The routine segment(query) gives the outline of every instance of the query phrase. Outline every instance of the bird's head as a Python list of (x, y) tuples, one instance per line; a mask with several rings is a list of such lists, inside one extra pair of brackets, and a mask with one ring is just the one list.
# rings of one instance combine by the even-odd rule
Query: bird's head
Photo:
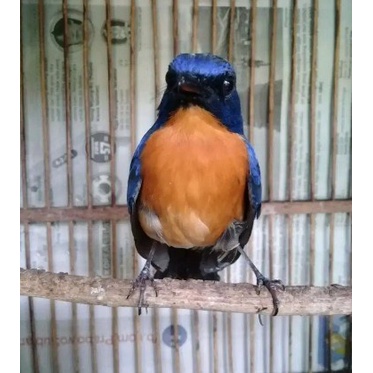
[(187, 107), (191, 105), (197, 105), (209, 111), (221, 121), (229, 130), (242, 134), (243, 130), (241, 111), (239, 98), (236, 89), (236, 74), (231, 64), (226, 60), (218, 56), (210, 54), (188, 54), (184, 53), (177, 56), (170, 64), (165, 78), (167, 86), (159, 107), (159, 116), (165, 118), (180, 107)]

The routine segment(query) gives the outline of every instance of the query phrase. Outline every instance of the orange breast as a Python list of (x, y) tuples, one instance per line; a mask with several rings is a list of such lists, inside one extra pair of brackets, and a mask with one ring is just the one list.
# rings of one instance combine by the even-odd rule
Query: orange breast
[(141, 157), (143, 182), (140, 198), (142, 208), (139, 213), (140, 224), (149, 236), (164, 242), (170, 246), (187, 248), (213, 245), (233, 220), (242, 220), (244, 216), (245, 193), (248, 168), (248, 158), (245, 144), (238, 135), (230, 132), (210, 113), (196, 106), (178, 110), (164, 127), (153, 134), (145, 146)]

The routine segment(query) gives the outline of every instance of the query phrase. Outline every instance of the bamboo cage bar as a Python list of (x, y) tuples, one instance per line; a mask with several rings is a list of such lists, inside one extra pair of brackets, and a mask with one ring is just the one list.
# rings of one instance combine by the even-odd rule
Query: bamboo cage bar
[[(311, 200), (315, 202), (316, 188), (316, 110), (316, 96), (317, 74), (318, 42), (318, 29), (319, 7), (319, 0), (314, 0), (313, 5), (312, 43), (311, 60), (311, 74), (310, 95), (311, 99), (310, 104), (310, 192)], [(316, 215), (311, 213), (310, 218), (310, 285), (314, 286), (315, 270), (315, 251)], [(313, 331), (314, 325), (314, 317), (310, 317), (309, 328), (309, 358), (308, 360), (309, 372), (311, 372), (313, 368), (313, 358), (315, 353), (313, 349), (314, 341)]]
[[(159, 312), (157, 308), (152, 311), (152, 321), (153, 331), (156, 336), (154, 346), (154, 365), (157, 373), (162, 373), (163, 369), (162, 368), (161, 341), (160, 329), (159, 322)], [(155, 113), (160, 102), (161, 97), (160, 84), (160, 73), (159, 56), (159, 52), (154, 52), (154, 62), (153, 66), (154, 70), (154, 77), (155, 107)], [(153, 51), (160, 51), (159, 44), (158, 21), (157, 0), (151, 0), (152, 12), (152, 24), (153, 46)]]
[[(64, 38), (63, 52), (64, 56), (63, 60), (64, 76), (65, 119), (66, 131), (66, 156), (67, 163), (66, 167), (67, 173), (67, 191), (68, 197), (67, 207), (73, 207), (73, 181), (72, 160), (71, 156), (72, 152), (72, 132), (71, 109), (71, 90), (70, 69), (69, 46), (69, 28), (67, 12), (68, 12), (68, 4), (67, 0), (63, 0), (62, 7), (64, 30), (63, 34)], [(79, 359), (77, 339), (78, 322), (77, 317), (77, 310), (76, 305), (72, 305), (71, 313), (72, 311), (71, 325), (72, 335), (74, 339), (72, 352), (73, 356), (73, 364), (75, 373), (79, 371)], [(69, 257), (69, 269), (72, 274), (75, 274), (75, 268), (74, 264), (75, 256), (75, 251), (73, 239), (74, 235), (73, 221), (68, 221), (68, 235)]]
[[(57, 338), (57, 332), (56, 313), (55, 300), (51, 299), (50, 302), (50, 314), (51, 312), (50, 327), (51, 342), (52, 347), (51, 351), (52, 363), (52, 367), (53, 371), (59, 373), (60, 369), (58, 357)], [(53, 248), (51, 234), (51, 223), (47, 223), (47, 248), (48, 266), (48, 270), (52, 272), (54, 271), (53, 254)]]
[[(137, 143), (136, 128), (137, 117), (136, 114), (136, 96), (137, 92), (136, 85), (136, 77), (137, 71), (136, 67), (137, 61), (137, 47), (136, 40), (137, 42), (136, 23), (137, 16), (136, 7), (136, 0), (131, 0), (130, 21), (130, 104), (131, 102), (130, 111), (130, 125), (131, 147), (131, 153), (133, 154), (136, 148)], [(133, 314), (132, 318), (134, 327), (135, 341), (135, 366), (137, 372), (142, 372), (141, 351), (141, 340), (139, 336), (141, 329), (140, 320), (137, 316), (137, 309), (133, 309)], [(133, 247), (132, 261), (133, 277), (135, 278), (138, 273), (138, 257), (135, 249)]]
[[(295, 94), (296, 90), (296, 73), (297, 63), (296, 59), (297, 39), (296, 31), (298, 26), (298, 0), (294, 0), (293, 4), (292, 21), (292, 42), (291, 65), (291, 87), (290, 110), (290, 124), (288, 141), (290, 145), (289, 147), (288, 162), (288, 184), (287, 188), (288, 194), (288, 198), (292, 203), (293, 199), (293, 179), (295, 139), (295, 102), (296, 98)], [(294, 254), (293, 236), (294, 232), (294, 222), (292, 214), (288, 216), (289, 253), (289, 285), (293, 284), (292, 266)], [(289, 320), (289, 371), (293, 373), (292, 364), (293, 327), (292, 324), (293, 319), (290, 315)]]
[[(30, 324), (30, 335), (32, 340), (36, 340), (35, 312), (34, 307), (34, 301), (33, 297), (28, 297), (28, 308)], [(30, 243), (29, 224), (25, 222), (24, 226), (25, 244), (26, 266), (29, 270), (31, 267), (31, 262)], [(32, 363), (33, 371), (35, 372), (39, 372), (39, 365), (40, 367), (39, 358), (37, 344), (33, 343), (31, 346)]]
[[(22, 30), (23, 18), (22, 9), (20, 12), (20, 22), (21, 26), (20, 39), (21, 48), (20, 55), (20, 99), (21, 103), (20, 110), (20, 153), (21, 167), (22, 189), (22, 201), (23, 208), (28, 208), (28, 194), (27, 171), (27, 158), (26, 139), (25, 116), (25, 105), (24, 76), (24, 67), (23, 52), (22, 48), (23, 44), (23, 34)], [(24, 228), (25, 252), (26, 268), (31, 269), (30, 237), (29, 230), (29, 225), (27, 222), (23, 224)], [(28, 311), (30, 326), (30, 335), (33, 341), (36, 339), (36, 334), (34, 310), (34, 302), (32, 297), (28, 297)], [(34, 342), (31, 346), (32, 366), (34, 372), (39, 372), (39, 362), (37, 346)]]
[[(213, 372), (216, 373), (218, 372), (218, 338), (217, 313), (213, 311), (211, 316), (212, 322), (212, 341), (213, 349), (212, 347), (213, 363)], [(211, 52), (216, 55), (217, 47), (217, 0), (212, 0), (211, 27)]]
[(136, 128), (136, 75), (137, 71), (136, 68), (137, 58), (136, 35), (136, 0), (131, 0), (130, 19), (130, 125), (131, 147), (131, 152), (133, 153), (137, 145)]
[(195, 372), (198, 373), (202, 373), (201, 362), (201, 352), (199, 346), (200, 335), (199, 331), (200, 329), (200, 324), (199, 311), (195, 310), (190, 311), (191, 323), (192, 334), (193, 342), (192, 340), (193, 346), (193, 356), (195, 363)]
[[(63, 54), (64, 84), (65, 114), (66, 134), (67, 174), (67, 194), (68, 200), (67, 204), (70, 209), (73, 205), (73, 185), (72, 164), (71, 153), (72, 149), (71, 106), (71, 88), (70, 69), (69, 46), (69, 33), (68, 14), (67, 16), (68, 8), (68, 4), (67, 0), (63, 0), (62, 10), (63, 16), (63, 20), (64, 24), (63, 31), (64, 42), (63, 49)], [(49, 144), (49, 137), (47, 143), (45, 144)], [(47, 97), (45, 93), (45, 101)]]
[(255, 112), (255, 69), (256, 47), (256, 39), (257, 31), (256, 33), (257, 21), (257, 0), (251, 0), (250, 23), (250, 65), (249, 100), (249, 135), (249, 139), (252, 145), (254, 142), (254, 134)]
[[(72, 314), (71, 323), (71, 334), (73, 337), (73, 344), (72, 348), (73, 360), (73, 364), (74, 372), (79, 372), (80, 361), (79, 356), (79, 349), (77, 336), (78, 334), (78, 323), (77, 304), (71, 304), (71, 310)], [(74, 227), (72, 222), (69, 222), (68, 229), (69, 241), (68, 239), (69, 249), (69, 270), (71, 274), (76, 274), (75, 266), (76, 258), (76, 252), (73, 237), (74, 239)]]
[(178, 55), (179, 53), (179, 26), (178, 22), (179, 16), (178, 12), (179, 12), (178, 0), (173, 0), (172, 6), (173, 24), (173, 52), (174, 56)]
[(195, 357), (195, 361), (194, 365), (195, 369), (195, 373), (202, 373), (201, 366), (201, 357), (199, 345), (200, 337), (200, 332), (199, 334), (200, 326), (199, 311), (197, 311), (193, 310), (192, 312), (191, 310), (191, 329), (193, 334), (192, 345), (193, 350), (193, 354)]
[(213, 312), (212, 315), (212, 320), (213, 340), (213, 371), (214, 373), (218, 373), (218, 368), (219, 364), (218, 359), (218, 341), (219, 336), (218, 329), (217, 312)]
[[(230, 0), (229, 19), (229, 23), (228, 27), (229, 31), (228, 38), (228, 49), (227, 53), (228, 59), (233, 64), (234, 56), (234, 34), (235, 28), (234, 30), (235, 8), (235, 0)], [(229, 372), (233, 373), (233, 346), (232, 337), (233, 339), (232, 332), (233, 334), (232, 327), (232, 316), (229, 312), (223, 319), (226, 325), (227, 331), (228, 356), (228, 368)], [(231, 267), (228, 267), (226, 272), (227, 276), (226, 281), (230, 282), (232, 281), (231, 274)]]
[[(277, 0), (272, 0), (272, 19), (270, 47), (270, 63), (269, 90), (268, 105), (269, 109), (268, 116), (268, 144), (267, 148), (268, 154), (268, 162), (267, 166), (268, 178), (268, 195), (269, 201), (274, 201), (274, 156), (273, 152), (274, 146), (274, 131), (275, 119), (274, 115), (275, 97), (275, 87), (276, 65), (277, 31)], [(274, 216), (270, 215), (268, 219), (269, 221), (269, 266), (270, 270), (269, 275), (272, 280), (274, 277), (273, 262), (274, 264), (273, 256), (274, 246), (273, 242), (274, 228)], [(271, 373), (274, 371), (274, 358), (273, 360), (274, 352), (274, 329), (273, 320), (271, 317), (269, 326), (270, 340), (269, 352), (270, 370)]]
[(154, 61), (154, 69), (155, 91), (155, 112), (157, 108), (160, 101), (160, 94), (161, 92), (160, 85), (161, 87), (160, 80), (159, 54), (160, 49), (159, 46), (158, 23), (157, 0), (151, 0), (152, 10), (152, 31), (153, 41)]
[(154, 346), (154, 360), (155, 372), (158, 373), (162, 373), (163, 371), (162, 363), (161, 346), (161, 336), (160, 329), (159, 314), (159, 310), (156, 308), (152, 310), (153, 314), (152, 320), (153, 324), (153, 331), (156, 336)]
[[(332, 115), (332, 135), (331, 139), (332, 149), (331, 180), (331, 197), (334, 201), (336, 197), (336, 177), (337, 155), (338, 116), (338, 105), (339, 73), (340, 47), (340, 32), (341, 10), (341, 0), (335, 0), (335, 44), (334, 55), (333, 78), (333, 95), (332, 100), (333, 104)], [(329, 282), (332, 283), (334, 276), (334, 272), (333, 268), (335, 253), (335, 214), (330, 214), (330, 221), (329, 252)], [(333, 320), (333, 317), (329, 317), (329, 322), (328, 343), (330, 347), (332, 342)], [(332, 359), (332, 349), (329, 349), (328, 367), (331, 369)]]
[(235, 10), (236, 12), (235, 5), (235, 0), (230, 0), (230, 4), (229, 23), (229, 29), (228, 50), (228, 60), (232, 63), (234, 63), (233, 56), (234, 58), (234, 34), (235, 30), (234, 26), (235, 18)]
[[(44, 181), (45, 203), (46, 208), (50, 208), (51, 203), (50, 192), (50, 182), (51, 178), (50, 173), (50, 161), (49, 138), (48, 105), (47, 107), (47, 92), (46, 71), (45, 36), (44, 27), (45, 23), (44, 6), (44, 1), (40, 0), (38, 4), (39, 16), (39, 20), (40, 60), (40, 81), (41, 85), (40, 89), (41, 97), (42, 122), (43, 142), (44, 164)], [(57, 346), (56, 341), (57, 333), (57, 329), (55, 307), (55, 301), (51, 299), (50, 304), (51, 319), (50, 322), (50, 333), (52, 341), (51, 350), (53, 370), (58, 373), (59, 371), (59, 366)], [(54, 271), (53, 260), (53, 255), (51, 234), (51, 222), (46, 222), (47, 238), (47, 246), (48, 268), (50, 271)]]
[[(228, 372), (232, 373), (234, 372), (233, 367), (233, 350), (232, 331), (232, 315), (233, 314), (229, 313), (225, 315), (224, 315), (226, 319), (227, 329), (227, 335), (228, 355)], [(231, 276), (229, 276), (227, 281), (231, 282)]]
[(340, 37), (341, 7), (341, 0), (335, 0), (336, 11), (335, 16), (335, 44), (334, 55), (333, 78), (333, 95), (332, 102), (333, 100), (332, 119), (332, 135), (331, 139), (332, 145), (331, 182), (331, 195), (332, 199), (336, 199), (336, 180), (337, 158), (337, 150), (338, 145), (337, 141), (338, 131), (338, 96), (339, 84), (340, 52)]
[[(64, 207), (20, 209), (20, 223), (70, 221), (68, 220), (79, 221), (86, 221), (107, 220), (111, 219), (118, 220), (129, 220), (127, 206), (117, 205), (116, 206), (94, 207), (90, 210), (81, 207), (67, 208)], [(324, 200), (312, 201), (274, 202), (263, 202), (262, 207), (261, 216), (284, 214), (288, 215), (299, 214), (313, 214), (322, 213), (333, 214), (338, 212), (343, 213), (350, 213), (352, 210), (352, 201), (348, 199), (342, 200)]]
[[(198, 38), (199, 14), (199, 0), (193, 0), (192, 11), (192, 52), (197, 52), (197, 48), (198, 44), (197, 42)], [(192, 323), (191, 327), (194, 335), (199, 336), (199, 326), (200, 328), (199, 320), (199, 316), (198, 311), (193, 310), (195, 311), (191, 311), (190, 315)], [(196, 363), (197, 372), (200, 372), (201, 368), (201, 354), (199, 348), (193, 348), (193, 357)], [(180, 350), (178, 344), (173, 353), (177, 355), (175, 359), (177, 372), (180, 372)], [(173, 315), (177, 316), (177, 311), (172, 310)], [(176, 331), (177, 325), (174, 324), (174, 331)], [(178, 341), (177, 337), (175, 340)]]
[(178, 312), (176, 309), (172, 309), (171, 312), (171, 323), (173, 326), (173, 337), (174, 344), (172, 352), (173, 356), (173, 364), (174, 368), (173, 372), (177, 373), (181, 373), (180, 351), (180, 348), (178, 334)]
[(192, 13), (192, 52), (195, 53), (197, 52), (197, 40), (198, 36), (199, 16), (199, 0), (193, 0)]
[[(249, 86), (248, 119), (249, 128), (248, 135), (250, 142), (254, 146), (255, 113), (255, 68), (256, 48), (257, 26), (257, 0), (251, 0), (250, 18), (249, 22), (250, 26), (250, 75)], [(255, 341), (256, 337), (255, 324), (256, 320), (254, 315), (249, 315), (249, 321), (250, 331), (249, 338), (250, 348), (248, 352), (249, 360), (250, 372), (254, 372), (256, 364), (256, 350)], [(254, 250), (253, 243), (255, 232), (253, 232), (253, 236), (248, 245), (249, 249), (249, 257), (253, 257)], [(247, 276), (247, 280), (253, 282), (254, 280), (254, 273), (251, 270)]]
[(212, 4), (211, 23), (211, 50), (212, 54), (216, 54), (217, 36), (217, 27), (216, 23), (217, 15), (217, 0), (212, 0)]
[[(114, 99), (115, 95), (114, 88), (113, 56), (112, 39), (112, 30), (111, 25), (112, 17), (111, 0), (105, 0), (105, 19), (107, 35), (106, 51), (107, 53), (108, 83), (109, 116), (110, 156), (110, 173), (111, 195), (111, 206), (116, 206), (116, 165), (115, 142), (116, 135), (115, 130), (115, 124), (117, 111)], [(110, 220), (111, 234), (111, 275), (113, 278), (117, 278), (117, 271), (118, 265), (117, 260), (118, 256), (117, 249), (117, 228), (115, 220)], [(113, 370), (115, 373), (119, 373), (119, 352), (118, 339), (113, 338)], [(112, 308), (112, 335), (118, 335), (118, 312), (117, 308)]]
[[(83, 89), (85, 124), (85, 137), (86, 161), (86, 187), (87, 211), (91, 211), (93, 203), (92, 200), (92, 182), (91, 145), (90, 147), (91, 129), (90, 100), (91, 100), (89, 89), (89, 74), (88, 70), (89, 62), (89, 56), (88, 35), (89, 37), (88, 23), (89, 7), (88, 0), (84, 0), (83, 3), (83, 74), (84, 80), (83, 85)], [(90, 334), (91, 364), (92, 373), (98, 373), (97, 358), (97, 346), (92, 337), (96, 335), (95, 316), (95, 309), (93, 305), (89, 305), (89, 330)], [(94, 276), (94, 264), (93, 241), (93, 223), (90, 219), (87, 223), (87, 234), (88, 256), (88, 271), (90, 276)]]

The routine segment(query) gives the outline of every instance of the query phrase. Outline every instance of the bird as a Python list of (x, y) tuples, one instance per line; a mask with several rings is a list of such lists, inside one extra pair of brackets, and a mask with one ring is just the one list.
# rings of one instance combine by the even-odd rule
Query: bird
[[(245, 136), (239, 96), (236, 87), (236, 73), (231, 63), (222, 57), (209, 53), (180, 53), (170, 63), (165, 77), (166, 87), (158, 108), (157, 119), (140, 141), (134, 153), (130, 164), (127, 189), (127, 203), (136, 250), (147, 262), (134, 282), (127, 299), (139, 288), (138, 314), (145, 305), (144, 295), (147, 283), (151, 283), (157, 291), (154, 279), (171, 278), (184, 280), (195, 279), (220, 281), (219, 271), (232, 264), (242, 255), (256, 275), (258, 295), (263, 286), (271, 292), (273, 303), (272, 316), (277, 315), (279, 306), (277, 290), (285, 288), (281, 280), (271, 280), (262, 274), (243, 250), (250, 238), (254, 222), (261, 215), (262, 193), (260, 166), (253, 147)], [(155, 274), (151, 274), (153, 266)]]

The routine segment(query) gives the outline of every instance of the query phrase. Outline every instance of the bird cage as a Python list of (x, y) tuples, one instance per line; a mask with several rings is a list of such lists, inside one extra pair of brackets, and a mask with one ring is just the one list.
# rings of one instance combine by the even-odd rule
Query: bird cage
[[(21, 0), (21, 267), (85, 276), (133, 280), (145, 262), (134, 249), (126, 203), (127, 181), (130, 161), (136, 145), (155, 120), (159, 103), (166, 85), (164, 77), (172, 57), (185, 52), (211, 52), (229, 60), (235, 68), (245, 131), (256, 151), (262, 171), (263, 193), (262, 215), (254, 224), (253, 234), (245, 250), (262, 272), (291, 286), (351, 285), (351, 1), (347, 0), (110, 0)], [(256, 314), (168, 308), (150, 308), (139, 317), (136, 308), (91, 305), (34, 297), (20, 296), (20, 342), (21, 372), (67, 372), (220, 373), (351, 372), (351, 319), (349, 315), (262, 316), (262, 326)], [(229, 283), (256, 282), (255, 278), (242, 259), (220, 272), (222, 281)]]

